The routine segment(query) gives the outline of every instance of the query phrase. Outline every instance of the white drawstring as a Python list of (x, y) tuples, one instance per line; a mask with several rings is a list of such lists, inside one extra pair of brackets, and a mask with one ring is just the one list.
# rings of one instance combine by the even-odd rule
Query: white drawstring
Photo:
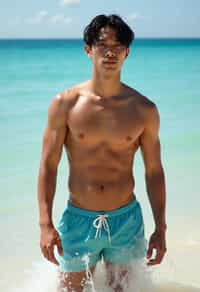
[(106, 214), (101, 214), (103, 215), (98, 215), (96, 219), (93, 222), (93, 226), (97, 229), (96, 232), (95, 238), (99, 237), (97, 236), (101, 237), (101, 233), (102, 225), (105, 230), (106, 231), (107, 231), (109, 242), (111, 245), (111, 241), (110, 230), (109, 225), (107, 219), (108, 215)]

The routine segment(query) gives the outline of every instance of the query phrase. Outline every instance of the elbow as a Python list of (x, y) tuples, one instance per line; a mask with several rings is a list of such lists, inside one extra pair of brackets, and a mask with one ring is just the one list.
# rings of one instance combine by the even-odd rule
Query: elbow
[(41, 160), (40, 166), (39, 169), (39, 176), (53, 175), (53, 176), (57, 174), (57, 165), (54, 164), (49, 162), (50, 161), (45, 160)]
[(155, 167), (149, 168), (148, 167), (145, 171), (145, 176), (147, 180), (157, 177), (161, 178), (163, 177), (164, 179), (164, 170), (161, 164)]

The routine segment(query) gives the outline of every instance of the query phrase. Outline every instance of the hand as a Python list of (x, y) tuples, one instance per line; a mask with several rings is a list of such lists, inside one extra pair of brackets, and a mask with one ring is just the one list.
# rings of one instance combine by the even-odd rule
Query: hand
[(57, 265), (59, 265), (59, 264), (55, 257), (54, 252), (54, 246), (57, 246), (58, 251), (60, 255), (63, 255), (63, 251), (61, 241), (58, 233), (54, 227), (52, 226), (46, 226), (41, 228), (40, 246), (42, 253), (46, 259), (53, 263)]
[[(160, 264), (166, 252), (166, 244), (165, 235), (165, 231), (161, 230), (163, 231), (155, 231), (151, 236), (149, 241), (149, 245), (147, 253), (147, 259), (150, 259), (147, 264), (148, 266), (153, 265)], [(156, 250), (156, 254), (155, 258), (151, 259), (154, 248)]]

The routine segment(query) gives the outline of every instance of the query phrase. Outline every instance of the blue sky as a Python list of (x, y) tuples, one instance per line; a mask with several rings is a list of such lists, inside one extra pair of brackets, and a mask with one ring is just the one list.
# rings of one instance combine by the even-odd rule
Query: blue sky
[(81, 38), (83, 29), (93, 17), (99, 14), (107, 14), (114, 13), (118, 14), (125, 19), (135, 32), (136, 37), (200, 37), (200, 0), (170, 0), (166, 1), (162, 0), (110, 0), (19, 0), (0, 0), (0, 38)]

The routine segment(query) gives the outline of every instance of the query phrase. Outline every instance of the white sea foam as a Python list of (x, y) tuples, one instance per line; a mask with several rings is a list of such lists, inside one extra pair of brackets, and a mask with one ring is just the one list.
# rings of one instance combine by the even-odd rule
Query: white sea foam
[[(146, 266), (143, 262), (136, 262), (138, 263), (131, 264), (128, 270), (130, 282), (127, 285), (126, 279), (121, 279), (120, 283), (123, 283), (123, 292), (199, 292), (200, 288), (196, 288), (187, 286), (173, 282), (168, 281), (161, 277), (159, 281), (153, 277), (151, 270), (148, 270)], [(33, 264), (32, 268), (28, 271), (25, 272), (25, 282), (19, 287), (6, 292), (57, 292), (58, 290), (57, 288), (59, 283), (58, 276), (58, 270), (56, 266), (50, 263), (44, 261), (42, 262)], [(104, 263), (99, 263), (96, 268), (95, 274), (92, 277), (88, 269), (87, 278), (88, 278), (83, 292), (113, 292), (114, 290), (106, 284), (106, 271)], [(115, 271), (115, 275), (119, 275), (119, 271), (117, 268)]]

